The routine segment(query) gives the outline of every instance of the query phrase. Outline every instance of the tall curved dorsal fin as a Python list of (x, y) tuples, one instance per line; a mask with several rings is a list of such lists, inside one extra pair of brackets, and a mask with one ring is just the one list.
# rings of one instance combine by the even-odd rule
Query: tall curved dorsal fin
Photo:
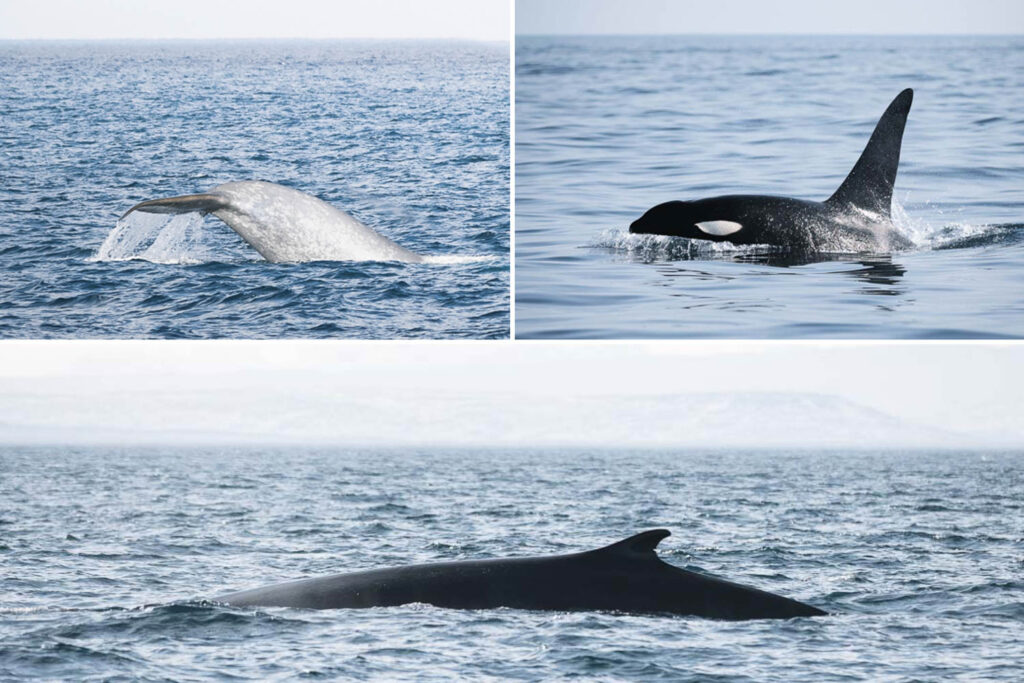
[(906, 121), (913, 99), (913, 90), (909, 88), (901, 92), (890, 104), (879, 120), (862, 154), (845, 180), (826, 203), (838, 208), (851, 206), (890, 216), (891, 212), (891, 199), (899, 162), (902, 139)]
[(671, 534), (667, 529), (654, 529), (645, 531), (605, 547), (592, 551), (596, 553), (626, 555), (649, 553), (653, 554), (659, 543)]

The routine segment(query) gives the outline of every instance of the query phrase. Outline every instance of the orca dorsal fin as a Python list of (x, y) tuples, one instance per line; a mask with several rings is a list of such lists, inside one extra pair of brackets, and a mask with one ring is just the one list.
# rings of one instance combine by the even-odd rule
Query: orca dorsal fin
[(655, 549), (662, 540), (671, 535), (667, 529), (654, 529), (645, 531), (613, 544), (598, 549), (592, 552), (603, 554), (612, 554), (629, 556), (639, 554), (654, 554)]
[(862, 154), (845, 180), (836, 191), (825, 203), (837, 208), (855, 207), (882, 214), (889, 218), (891, 214), (891, 199), (899, 162), (902, 139), (906, 121), (913, 99), (913, 90), (909, 88), (901, 92), (890, 104), (879, 120)]

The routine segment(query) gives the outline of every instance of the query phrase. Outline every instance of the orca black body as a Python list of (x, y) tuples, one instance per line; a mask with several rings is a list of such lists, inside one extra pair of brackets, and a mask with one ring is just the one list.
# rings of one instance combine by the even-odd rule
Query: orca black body
[(810, 252), (877, 253), (909, 248), (913, 243), (894, 228), (891, 218), (892, 194), (898, 166), (905, 123), (913, 100), (913, 91), (907, 88), (895, 98), (883, 114), (859, 159), (846, 179), (835, 193), (822, 203), (782, 197), (754, 195), (729, 195), (691, 201), (671, 201), (653, 207), (630, 226), (630, 233), (657, 234), (732, 243), (739, 245), (772, 245)]
[(658, 558), (654, 548), (670, 533), (665, 529), (651, 530), (598, 550), (567, 555), (426, 564), (314, 578), (220, 596), (215, 600), (237, 606), (271, 606), (319, 609), (380, 607), (419, 603), (454, 609), (490, 609), (502, 607), (532, 610), (578, 611), (594, 610), (654, 614), (662, 613), (734, 620), (821, 616), (826, 612), (794, 600), (669, 565)]

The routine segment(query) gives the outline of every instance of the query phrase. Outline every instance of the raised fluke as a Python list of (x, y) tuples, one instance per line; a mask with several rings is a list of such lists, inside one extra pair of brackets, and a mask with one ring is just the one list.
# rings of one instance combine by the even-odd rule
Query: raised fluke
[(225, 208), (227, 204), (227, 199), (220, 195), (209, 193), (150, 200), (141, 202), (132, 207), (121, 216), (121, 221), (135, 211), (160, 214), (175, 214), (195, 212), (208, 213)]
[(205, 193), (145, 201), (130, 208), (125, 217), (135, 211), (158, 213), (211, 213), (230, 227), (267, 260), (273, 262), (347, 261), (397, 261), (419, 263), (425, 259), (373, 230), (352, 216), (309, 194), (273, 183), (258, 181), (243, 181), (222, 184)]

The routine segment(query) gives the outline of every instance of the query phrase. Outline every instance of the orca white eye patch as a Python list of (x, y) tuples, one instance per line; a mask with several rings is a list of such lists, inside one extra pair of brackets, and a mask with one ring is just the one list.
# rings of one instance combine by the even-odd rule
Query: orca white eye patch
[(708, 221), (696, 223), (696, 226), (704, 233), (715, 236), (726, 236), (737, 232), (743, 228), (742, 224), (736, 222), (720, 220)]

